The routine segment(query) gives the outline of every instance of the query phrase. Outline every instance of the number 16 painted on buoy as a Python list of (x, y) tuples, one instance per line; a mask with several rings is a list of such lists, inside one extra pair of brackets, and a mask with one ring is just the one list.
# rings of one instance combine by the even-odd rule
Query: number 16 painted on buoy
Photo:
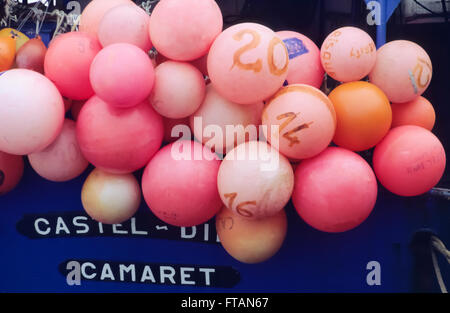
[[(240, 203), (236, 206), (235, 211), (241, 216), (250, 218), (253, 217), (253, 213), (244, 207), (249, 205), (256, 206), (256, 201), (246, 201)], [(233, 205), (234, 201), (237, 196), (237, 192), (232, 193), (224, 194), (224, 198), (228, 198), (228, 208), (229, 208), (233, 210)]]

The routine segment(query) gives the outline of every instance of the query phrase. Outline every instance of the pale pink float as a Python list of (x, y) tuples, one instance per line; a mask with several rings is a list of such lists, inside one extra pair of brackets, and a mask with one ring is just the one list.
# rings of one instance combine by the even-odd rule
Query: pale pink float
[(108, 46), (100, 51), (92, 63), (90, 71), (90, 79), (94, 90), (97, 96), (112, 105), (123, 108), (130, 107), (137, 105), (146, 99), (149, 95), (153, 87), (154, 81), (154, 71), (152, 63), (148, 55), (136, 46), (126, 43), (117, 43)]
[(252, 104), (266, 99), (276, 92), (283, 84), (287, 76), (289, 60), (288, 53), (282, 40), (270, 29), (262, 25), (253, 23), (242, 23), (230, 27), (220, 34), (214, 42), (209, 52), (208, 59), (208, 72), (212, 83), (217, 91), (224, 97), (233, 102), (241, 104)]
[(155, 110), (160, 114), (165, 117), (173, 119), (177, 119), (187, 117), (196, 111), (203, 101), (205, 96), (205, 82), (203, 76), (199, 70), (189, 63), (173, 61), (166, 61), (157, 66), (155, 70), (155, 84), (150, 96), (150, 102)]
[(288, 84), (306, 84), (318, 88), (322, 85), (323, 78), (325, 73), (321, 63), (320, 54), (320, 50), (314, 42), (305, 35), (291, 31), (280, 31), (275, 33), (284, 41), (287, 48), (289, 56), (289, 65), (288, 74), (286, 78)]
[(103, 101), (99, 97), (94, 96), (84, 105), (78, 117), (77, 124), (77, 138), (82, 152), (86, 159), (95, 166), (107, 171), (115, 173), (130, 173), (144, 167), (159, 148), (162, 142), (164, 132), (162, 118), (149, 106), (146, 101), (132, 108), (124, 109), (116, 108)]
[(50, 146), (41, 151), (28, 155), (28, 158), (33, 169), (42, 177), (50, 181), (61, 182), (67, 181), (75, 178), (82, 174), (89, 164), (82, 154), (79, 147), (76, 136), (76, 124), (73, 120), (66, 119), (60, 134)]
[(165, 0), (159, 2), (155, 7), (151, 15), (149, 29), (151, 39), (157, 51), (161, 52), (165, 56), (173, 60), (184, 61), (190, 61), (201, 57), (207, 53), (213, 41), (222, 30), (223, 24), (223, 18), (219, 7), (214, 0)]
[(133, 3), (116, 6), (105, 13), (100, 23), (98, 31), (98, 38), (103, 47), (116, 43), (127, 43), (135, 45), (146, 52), (150, 50), (152, 46), (148, 31), (149, 17), (145, 11)]
[(220, 209), (222, 205), (217, 188), (217, 174), (220, 162), (215, 154), (199, 143), (191, 141), (180, 141), (162, 148), (149, 163), (144, 172), (142, 179), (142, 187), (145, 200), (151, 211), (160, 219), (169, 224), (177, 226), (194, 226), (205, 222), (212, 218)]
[(137, 179), (131, 174), (114, 174), (105, 172), (99, 169), (94, 169), (87, 178), (83, 186), (81, 196), (82, 200), (82, 204), (87, 214), (96, 221), (107, 224), (118, 224), (126, 221), (132, 217), (138, 209), (141, 201), (141, 191)]
[(237, 214), (250, 219), (255, 219), (268, 217), (276, 214), (283, 209), (291, 196), (294, 184), (294, 175), (292, 167), (288, 160), (283, 156), (274, 148), (264, 142), (256, 141), (250, 141), (239, 145), (227, 154), (222, 163), (218, 175), (218, 188), (223, 203)]
[(295, 187), (292, 196), (293, 203), (299, 215), (307, 224), (321, 231), (334, 233), (347, 231), (358, 226), (369, 216), (373, 209), (377, 198), (377, 184), (375, 175), (367, 162), (357, 154), (346, 149), (335, 147), (329, 147), (320, 154), (310, 159), (304, 160), (297, 166), (295, 173)]
[(264, 104), (261, 102), (245, 106), (231, 102), (221, 96), (216, 91), (211, 84), (206, 87), (206, 97), (199, 109), (194, 114), (190, 116), (190, 125), (196, 139), (202, 142), (216, 152), (222, 154), (232, 149), (236, 146), (246, 141), (258, 139), (259, 129), (261, 122), (261, 114)]
[(393, 128), (380, 143), (376, 146), (373, 157), (373, 166), (378, 179), (383, 186), (393, 193), (402, 196), (416, 196), (425, 193), (435, 186), (441, 178), (444, 172), (446, 164), (446, 157), (444, 149), (438, 138), (431, 132), (421, 127), (409, 125)]
[(60, 132), (64, 119), (64, 105), (62, 97), (53, 83), (44, 76), (36, 72), (25, 69), (15, 69), (4, 72), (0, 76), (0, 151), (12, 154), (21, 155), (29, 154), (43, 149), (50, 145)]
[(356, 81), (361, 79), (368, 75), (375, 65), (377, 54), (375, 44), (369, 34), (358, 28), (354, 27), (342, 27), (332, 32), (324, 41), (321, 47), (321, 61), (324, 68), (328, 75), (334, 79), (341, 82), (347, 82)]
[(51, 41), (45, 57), (44, 65), (45, 75), (55, 83), (62, 95), (68, 98), (76, 100), (82, 100), (87, 99), (94, 94), (89, 78), (89, 72), (91, 64), (97, 54), (101, 50), (101, 46), (96, 37), (91, 34), (80, 32), (71, 32), (59, 35)]
[(414, 42), (403, 40), (395, 40), (387, 43), (378, 49), (376, 64), (369, 76), (370, 81), (382, 89), (391, 102), (398, 103), (402, 103), (411, 101), (422, 94), (426, 90), (432, 79), (432, 64), (430, 59), (425, 50)]
[(24, 168), (24, 164), (22, 156), (13, 155), (5, 153), (0, 151), (0, 196), (9, 192), (17, 186), (21, 179), (23, 175)]
[(103, 17), (107, 11), (119, 5), (124, 4), (134, 4), (129, 0), (93, 0), (95, 1), (90, 1), (83, 11), (80, 17), (80, 23), (79, 27), (80, 31), (85, 32), (91, 33), (92, 35), (97, 36), (99, 25)]
[[(312, 157), (323, 151), (331, 142), (335, 133), (336, 125), (336, 116), (333, 105), (326, 95), (314, 87), (306, 85), (290, 85), (284, 87), (269, 100), (262, 115), (262, 122), (265, 127), (264, 130), (268, 141), (284, 155), (289, 158), (298, 159), (303, 159)], [(278, 126), (278, 129), (271, 130), (273, 126)]]

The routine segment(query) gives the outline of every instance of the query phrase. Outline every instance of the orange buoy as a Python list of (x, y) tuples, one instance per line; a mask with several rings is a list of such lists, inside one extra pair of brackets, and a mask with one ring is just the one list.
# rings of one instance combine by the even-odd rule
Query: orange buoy
[(9, 28), (5, 28), (0, 30), (0, 38), (8, 37), (12, 37), (15, 41), (15, 48), (17, 52), (29, 39), (26, 35), (19, 31), (15, 29)]
[(362, 81), (345, 83), (337, 87), (329, 94), (329, 98), (332, 102), (336, 111), (337, 123), (336, 131), (333, 140), (335, 144), (353, 151), (362, 151), (374, 147), (387, 133), (391, 127), (392, 117), (392, 113), (389, 101), (381, 89), (373, 84)]
[(12, 67), (14, 60), (16, 49), (16, 45), (15, 40), (11, 37), (7, 36), (9, 37), (4, 37), (0, 38), (0, 71), (4, 71), (8, 70)]
[(434, 109), (432, 105), (428, 100), (421, 96), (420, 96), (409, 102), (405, 103), (391, 103), (392, 113), (392, 127), (407, 125), (413, 125), (420, 126), (427, 129), (431, 131), (434, 125), (436, 117)]

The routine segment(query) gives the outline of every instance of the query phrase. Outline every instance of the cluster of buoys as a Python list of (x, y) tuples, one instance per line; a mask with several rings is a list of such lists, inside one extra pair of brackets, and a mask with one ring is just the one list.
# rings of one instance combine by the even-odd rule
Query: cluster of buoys
[[(284, 208), (291, 199), (300, 217), (313, 228), (330, 233), (347, 231), (358, 226), (371, 214), (376, 202), (379, 182), (390, 191), (401, 196), (415, 196), (425, 193), (437, 184), (444, 172), (446, 160), (442, 143), (431, 133), (435, 120), (435, 113), (430, 102), (421, 96), (431, 82), (432, 65), (427, 53), (417, 44), (405, 40), (389, 42), (377, 50), (371, 37), (363, 30), (353, 27), (342, 27), (332, 32), (319, 47), (305, 35), (291, 31), (276, 32), (260, 24), (243, 22), (223, 30), (221, 11), (214, 0), (160, 0), (150, 16), (129, 0), (94, 0), (82, 11), (80, 31), (61, 34), (52, 40), (47, 51), (38, 38), (23, 42), (21, 34), (14, 38), (0, 34), (0, 68), (7, 71), (0, 75), (0, 193), (8, 192), (17, 184), (23, 173), (22, 155), (27, 155), (32, 168), (42, 177), (57, 182), (73, 179), (85, 171), (89, 163), (95, 166), (82, 187), (82, 204), (87, 213), (96, 221), (112, 224), (121, 223), (133, 216), (141, 203), (141, 193), (150, 210), (165, 223), (182, 227), (198, 225), (216, 216), (217, 233), (223, 246), (229, 254), (241, 262), (254, 263), (267, 260), (279, 250), (286, 236), (287, 222)], [(320, 90), (325, 74), (341, 83), (327, 95)], [(373, 167), (357, 153), (374, 148)], [(144, 169), (140, 185), (133, 172)], [(149, 57), (152, 46), (157, 52), (156, 59)], [(18, 69), (11, 69), (15, 58)], [(69, 110), (73, 119), (64, 118)], [(19, 40), (23, 46), (15, 53)]]

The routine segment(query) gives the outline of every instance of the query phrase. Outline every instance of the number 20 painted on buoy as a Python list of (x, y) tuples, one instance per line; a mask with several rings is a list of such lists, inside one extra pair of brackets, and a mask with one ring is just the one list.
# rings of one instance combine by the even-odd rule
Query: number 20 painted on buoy
[[(252, 40), (247, 44), (238, 49), (235, 53), (233, 57), (233, 64), (231, 69), (236, 66), (244, 70), (251, 70), (258, 74), (262, 69), (262, 61), (259, 57), (254, 63), (245, 63), (247, 64), (241, 62), (241, 56), (246, 52), (257, 47), (260, 43), (261, 37), (257, 31), (249, 29), (243, 29), (234, 35), (233, 38), (237, 41), (241, 41), (246, 33), (252, 36)], [(274, 37), (270, 42), (268, 47), (267, 60), (270, 72), (272, 74), (276, 76), (280, 76), (286, 72), (288, 68), (288, 63), (287, 61), (289, 57), (287, 50), (284, 46), (283, 41), (277, 37)], [(286, 55), (286, 61), (284, 67), (280, 69), (274, 64), (273, 55), (274, 57), (274, 50), (277, 44), (283, 45)]]

